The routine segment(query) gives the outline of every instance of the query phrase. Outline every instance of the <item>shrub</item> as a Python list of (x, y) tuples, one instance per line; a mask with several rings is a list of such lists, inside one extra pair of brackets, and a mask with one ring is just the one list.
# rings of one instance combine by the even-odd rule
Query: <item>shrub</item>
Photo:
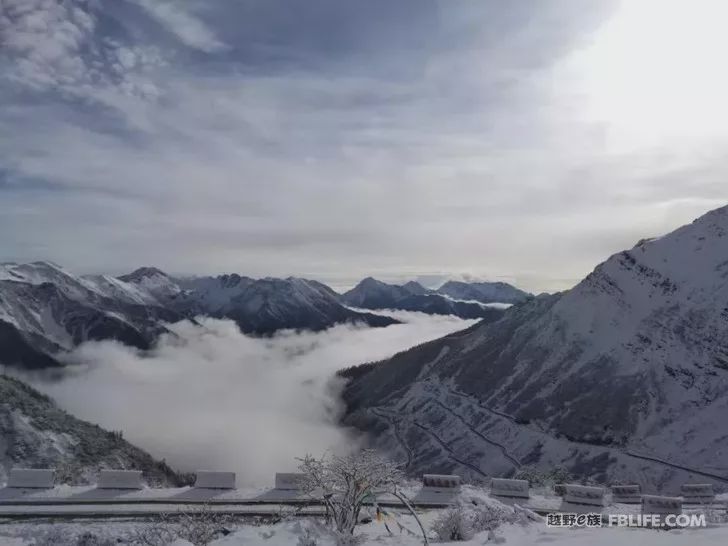
[(328, 521), (332, 523), (333, 528), (340, 536), (351, 535), (360, 518), (360, 513), (364, 503), (383, 491), (395, 491), (403, 478), (403, 474), (399, 466), (371, 450), (365, 450), (360, 452), (344, 456), (323, 457), (318, 459), (308, 455), (302, 459), (299, 467), (302, 473), (301, 488), (309, 496), (321, 501), (326, 508)]
[(312, 533), (310, 529), (306, 529), (299, 537), (297, 542), (297, 546), (317, 546), (317, 542), (315, 537)]
[(191, 513), (179, 514), (162, 514), (154, 524), (137, 529), (132, 534), (126, 542), (135, 546), (165, 546), (177, 540), (184, 540), (196, 546), (206, 546), (215, 540), (229, 534), (232, 521), (231, 516), (214, 512), (208, 505), (203, 507)]
[(433, 531), (439, 540), (444, 541), (466, 541), (472, 539), (475, 533), (472, 523), (472, 515), (460, 505), (445, 511), (436, 519), (432, 526)]
[(472, 539), (475, 534), (487, 531), (490, 536), (495, 536), (493, 532), (505, 523), (528, 523), (528, 516), (519, 512), (527, 510), (505, 505), (498, 501), (488, 497), (483, 491), (474, 490), (461, 495), (456, 505), (440, 514), (431, 528), (440, 541), (466, 541)]

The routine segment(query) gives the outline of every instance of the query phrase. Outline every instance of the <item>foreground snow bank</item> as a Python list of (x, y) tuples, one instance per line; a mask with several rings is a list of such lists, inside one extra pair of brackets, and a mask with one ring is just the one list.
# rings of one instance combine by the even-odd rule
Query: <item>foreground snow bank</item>
[(506, 524), (514, 524), (527, 525), (534, 522), (543, 522), (543, 518), (531, 511), (517, 505), (508, 506), (499, 501), (488, 496), (484, 490), (465, 486), (453, 506), (441, 512), (435, 520), (431, 528), (438, 541), (466, 541), (483, 532), (487, 532), (491, 541), (496, 540), (495, 530)]
[[(666, 531), (622, 528), (573, 529), (561, 528), (548, 528), (545, 523), (532, 522), (525, 525), (518, 523), (508, 523), (500, 526), (493, 536), (488, 530), (475, 533), (469, 540), (449, 543), (469, 546), (499, 544), (510, 546), (532, 546), (540, 544), (555, 546), (616, 546), (714, 546), (728, 544), (728, 526)], [(5, 523), (0, 525), (0, 544), (4, 546), (77, 546), (82, 543), (88, 546), (103, 546), (129, 543), (122, 540), (136, 528), (147, 524), (137, 522), (42, 523)], [(241, 525), (229, 535), (212, 542), (210, 546), (335, 546), (335, 540), (316, 521), (302, 519), (270, 525)], [(362, 539), (361, 546), (422, 546), (422, 538), (399, 530), (396, 525), (389, 525), (394, 534), (390, 535), (382, 522), (375, 521), (357, 528), (357, 533)], [(426, 527), (430, 528), (445, 511), (429, 511), (421, 516)], [(402, 524), (413, 531), (418, 528), (412, 517), (402, 517)], [(98, 537), (96, 542), (78, 542), (85, 535)], [(190, 546), (182, 541), (174, 546)], [(432, 534), (431, 543), (438, 543)]]
[[(728, 544), (728, 527), (666, 531), (643, 529), (611, 528), (587, 529), (548, 528), (545, 523), (539, 524), (521, 525), (516, 523), (504, 525), (494, 533), (483, 531), (475, 534), (467, 541), (449, 543), (467, 546), (478, 546), (494, 544), (504, 544), (510, 546), (531, 546), (539, 544), (549, 544), (553, 546), (582, 546), (586, 544), (593, 546), (686, 546), (714, 546)], [(304, 522), (288, 522), (263, 529), (248, 527), (212, 544), (218, 546), (335, 546), (334, 538), (323, 534), (310, 533), (315, 542), (300, 542), (306, 528)], [(422, 546), (422, 538), (396, 532), (391, 537), (381, 524), (376, 523), (362, 528), (358, 534), (362, 537), (361, 546)], [(433, 536), (430, 543), (439, 544)]]
[[(509, 546), (530, 546), (541, 544), (556, 546), (616, 546), (708, 546), (728, 544), (728, 526), (724, 517), (709, 521), (709, 527), (666, 531), (645, 529), (608, 527), (596, 528), (549, 528), (543, 518), (517, 505), (510, 506), (489, 497), (484, 490), (465, 485), (451, 508), (417, 512), (432, 545), (446, 543), (468, 546), (502, 544)], [(336, 538), (321, 521), (313, 518), (291, 517), (275, 524), (265, 524), (252, 519), (246, 521), (220, 520), (203, 513), (200, 523), (178, 519), (176, 524), (167, 517), (156, 522), (127, 520), (123, 521), (94, 520), (50, 523), (0, 521), (0, 546), (110, 546), (114, 545), (153, 546), (199, 546), (204, 543), (213, 546), (338, 546)], [(377, 518), (373, 509), (367, 507), (361, 515), (370, 522), (358, 525), (355, 532), (358, 546), (420, 546), (423, 542), (418, 523), (412, 515), (386, 510), (383, 517)], [(165, 541), (160, 543), (138, 542), (136, 538), (162, 535)], [(185, 537), (194, 537), (190, 542), (174, 541), (179, 535), (175, 530), (186, 529)], [(149, 533), (150, 529), (161, 525), (163, 533)], [(225, 529), (226, 537), (216, 531)], [(209, 538), (200, 542), (201, 535)]]

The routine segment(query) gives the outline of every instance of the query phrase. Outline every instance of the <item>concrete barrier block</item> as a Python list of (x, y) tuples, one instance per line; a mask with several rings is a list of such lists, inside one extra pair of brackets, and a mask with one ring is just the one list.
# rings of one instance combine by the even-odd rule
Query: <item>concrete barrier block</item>
[(641, 489), (640, 485), (611, 485), (612, 497), (612, 503), (633, 504), (641, 504)]
[(604, 489), (601, 487), (596, 487), (573, 484), (565, 484), (565, 491), (563, 499), (565, 503), (595, 506), (604, 506)]
[(529, 499), (529, 482), (525, 480), (494, 478), (491, 481), (491, 495), (498, 497), (511, 497)]
[(641, 510), (642, 514), (656, 514), (664, 516), (667, 515), (678, 515), (682, 513), (682, 498), (678, 497), (670, 497), (651, 495), (642, 495)]
[(142, 489), (142, 472), (133, 470), (101, 470), (98, 475), (97, 486), (98, 489)]
[(301, 490), (300, 482), (305, 475), (301, 473), (275, 473), (275, 489), (280, 490)]
[(27, 488), (50, 489), (54, 487), (55, 474), (53, 469), (36, 469), (14, 468), (10, 470), (7, 487), (12, 488)]
[(458, 488), (461, 483), (461, 478), (457, 475), (447, 475), (425, 474), (423, 477), (423, 486), (426, 487), (442, 489), (447, 489)]
[(685, 484), (681, 486), (681, 495), (685, 503), (697, 504), (710, 503), (715, 500), (715, 495), (712, 484)]
[(196, 480), (194, 486), (196, 488), (221, 489), (235, 489), (236, 485), (236, 472), (203, 471), (201, 470), (196, 472)]

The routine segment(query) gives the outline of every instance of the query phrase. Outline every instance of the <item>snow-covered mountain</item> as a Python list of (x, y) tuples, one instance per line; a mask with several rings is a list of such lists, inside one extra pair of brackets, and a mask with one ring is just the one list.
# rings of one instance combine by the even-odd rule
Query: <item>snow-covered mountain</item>
[(359, 282), (355, 287), (340, 296), (340, 301), (349, 306), (370, 309), (397, 309), (423, 312), (428, 314), (453, 315), (468, 319), (480, 318), (494, 321), (502, 315), (502, 308), (493, 307), (475, 300), (464, 301), (427, 289), (415, 281), (411, 281), (403, 285), (390, 284), (368, 277)]
[(106, 275), (78, 276), (51, 262), (36, 262), (28, 264), (0, 264), (0, 363), (32, 369), (59, 365), (53, 356), (88, 340), (114, 339), (138, 348), (147, 349), (161, 333), (168, 332), (164, 324), (201, 315), (234, 319), (245, 333), (268, 334), (287, 328), (320, 330), (342, 322), (366, 324), (370, 326), (385, 326), (398, 322), (392, 318), (352, 311), (339, 303), (337, 294), (321, 283), (296, 278), (255, 280), (237, 275), (183, 279), (174, 278), (157, 269), (145, 267), (118, 278)]
[(483, 303), (505, 303), (516, 304), (527, 300), (532, 297), (532, 294), (519, 289), (507, 283), (501, 282), (473, 282), (453, 281), (451, 280), (442, 285), (436, 292), (450, 297), (457, 300), (466, 301), (477, 301)]
[(81, 342), (89, 340), (115, 339), (132, 346), (147, 349), (159, 334), (166, 331), (163, 323), (181, 320), (183, 316), (161, 304), (148, 292), (139, 290), (136, 286), (108, 276), (79, 277), (48, 261), (26, 264), (0, 264), (0, 363), (31, 368), (46, 367), (55, 362), (51, 356), (59, 351), (68, 350)]
[(178, 282), (159, 269), (152, 267), (141, 267), (129, 274), (120, 276), (119, 280), (137, 288), (140, 292), (152, 295), (158, 301), (162, 301), (168, 298), (172, 298), (182, 292)]
[(0, 375), (0, 484), (4, 483), (9, 470), (14, 466), (32, 468), (57, 468), (57, 479), (64, 483), (80, 484), (90, 482), (99, 468), (130, 469), (142, 470), (147, 483), (163, 486), (181, 485), (181, 478), (164, 463), (154, 459), (147, 453), (125, 441), (120, 434), (106, 431), (95, 425), (75, 418), (57, 407), (53, 401), (22, 382), (8, 376)]
[(728, 206), (712, 212), (662, 238), (641, 242), (630, 250), (613, 255), (573, 289), (561, 294), (540, 296), (508, 310), (499, 321), (481, 324), (396, 355), (354, 378), (344, 394), (350, 410), (345, 422), (369, 431), (386, 431), (376, 436), (375, 444), (399, 453), (414, 471), (455, 469), (475, 477), (497, 474), (508, 475), (529, 464), (544, 468), (563, 466), (575, 474), (606, 482), (625, 479), (653, 486), (668, 486), (690, 479), (728, 484), (728, 234)]
[(234, 320), (243, 332), (261, 335), (271, 334), (280, 329), (304, 329), (318, 331), (340, 323), (361, 323), (374, 327), (386, 326), (399, 322), (392, 318), (350, 310), (341, 304), (336, 293), (324, 284), (315, 281), (292, 277), (284, 279), (273, 278), (253, 279), (235, 274), (212, 277), (173, 278), (154, 268), (142, 268), (119, 278), (141, 289), (149, 291), (165, 306), (186, 316), (204, 315)]
[(358, 283), (355, 287), (341, 295), (341, 301), (348, 305), (355, 307), (371, 309), (390, 309), (395, 308), (397, 302), (402, 299), (415, 294), (424, 294), (428, 293), (427, 289), (413, 281), (403, 286), (385, 283), (371, 277), (367, 277)]

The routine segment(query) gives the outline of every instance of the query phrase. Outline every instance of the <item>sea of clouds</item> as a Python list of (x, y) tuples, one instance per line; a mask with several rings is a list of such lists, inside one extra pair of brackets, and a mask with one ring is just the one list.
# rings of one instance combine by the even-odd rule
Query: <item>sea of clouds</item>
[(357, 434), (337, 424), (343, 408), (339, 396), (344, 382), (334, 375), (337, 370), (360, 363), (382, 359), (404, 349), (466, 327), (474, 323), (454, 317), (395, 311), (386, 313), (404, 322), (385, 328), (339, 325), (322, 332), (282, 332), (268, 339), (243, 335), (232, 321), (198, 318), (199, 325), (185, 320), (170, 327), (174, 335), (164, 335), (151, 351), (140, 351), (115, 342), (91, 342), (80, 345), (69, 357), (70, 369), (61, 381), (33, 381), (36, 387), (53, 397), (68, 412), (112, 430), (122, 430), (125, 438), (181, 470), (229, 470), (238, 472), (238, 485), (271, 485), (275, 472), (296, 470), (298, 456), (350, 449), (358, 444)]

